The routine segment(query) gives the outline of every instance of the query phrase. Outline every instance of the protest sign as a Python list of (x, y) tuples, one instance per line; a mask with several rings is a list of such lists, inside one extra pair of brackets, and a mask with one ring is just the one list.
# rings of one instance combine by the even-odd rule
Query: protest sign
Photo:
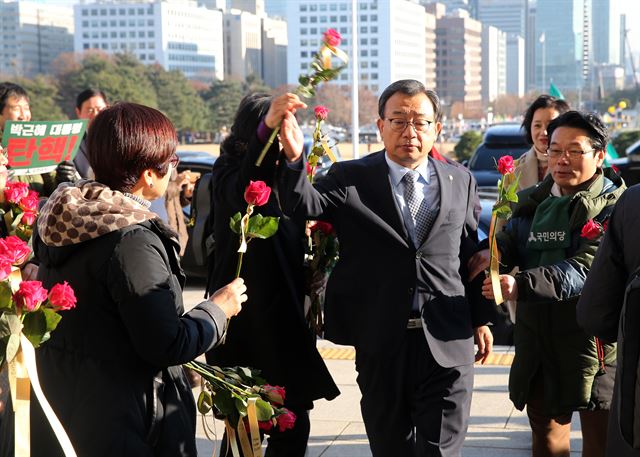
[(72, 160), (75, 156), (86, 129), (87, 120), (71, 120), (69, 121), (33, 121), (29, 122), (11, 121), (6, 122), (2, 139), (2, 145), (7, 151), (9, 166), (13, 175), (27, 175), (47, 173), (54, 170), (59, 163), (66, 160)]

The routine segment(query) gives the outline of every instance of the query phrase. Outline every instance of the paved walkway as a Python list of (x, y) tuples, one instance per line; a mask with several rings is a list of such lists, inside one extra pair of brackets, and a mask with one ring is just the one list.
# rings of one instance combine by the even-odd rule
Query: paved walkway
[[(476, 366), (470, 424), (463, 452), (463, 457), (523, 457), (530, 456), (530, 434), (526, 414), (515, 409), (508, 398), (507, 387), (509, 367), (504, 365)], [(371, 456), (359, 406), (360, 394), (356, 381), (356, 374), (353, 360), (343, 356), (353, 348), (332, 345), (325, 341), (319, 341), (319, 347), (334, 378), (342, 393), (339, 397), (332, 401), (318, 401), (311, 413), (311, 433), (307, 457), (367, 457)], [(211, 456), (214, 448), (213, 443), (206, 438), (200, 422), (197, 441), (200, 456)], [(572, 456), (580, 456), (581, 438), (579, 428), (579, 418), (576, 413), (572, 433)], [(497, 347), (493, 363), (510, 358), (512, 352), (509, 347)], [(216, 422), (216, 429), (220, 439), (223, 432), (222, 422)], [(328, 358), (332, 353), (335, 358)], [(216, 451), (220, 447), (216, 443)]]
[[(514, 353), (510, 347), (497, 347), (489, 365), (476, 366), (474, 388), (469, 428), (463, 451), (463, 457), (530, 457), (530, 434), (526, 414), (515, 409), (509, 400), (507, 389), (509, 367)], [(307, 457), (371, 457), (370, 451), (360, 411), (360, 394), (356, 381), (353, 348), (334, 345), (327, 341), (320, 340), (317, 345), (334, 379), (341, 391), (341, 395), (332, 401), (317, 401), (311, 413), (311, 433)], [(197, 432), (199, 456), (208, 457), (219, 450), (219, 440), (214, 442), (206, 438), (199, 416)], [(579, 416), (575, 413), (572, 431), (572, 456), (579, 456), (582, 447), (580, 431)], [(184, 294), (185, 305), (189, 308), (201, 300), (202, 294), (200, 286), (188, 287)], [(215, 421), (218, 439), (222, 438), (224, 427), (221, 422)]]

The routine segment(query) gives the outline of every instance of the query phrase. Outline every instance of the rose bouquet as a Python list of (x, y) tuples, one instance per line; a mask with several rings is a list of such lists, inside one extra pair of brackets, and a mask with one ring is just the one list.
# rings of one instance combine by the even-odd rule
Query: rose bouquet
[[(518, 198), (517, 191), (519, 179), (519, 174), (514, 179), (510, 179), (514, 173), (514, 161), (512, 156), (507, 155), (500, 158), (496, 163), (496, 167), (502, 176), (498, 183), (498, 196), (492, 210), (492, 216), (490, 224), (489, 242), (490, 262), (490, 268), (489, 272), (496, 304), (500, 305), (504, 301), (502, 296), (499, 277), (499, 257), (496, 239), (496, 229), (498, 220), (506, 221), (511, 217), (512, 211), (512, 204), (518, 202)], [(507, 180), (510, 184), (504, 185)]]
[[(338, 48), (342, 39), (341, 35), (334, 29), (328, 29), (323, 34), (322, 43), (318, 52), (314, 54), (313, 60), (311, 64), (313, 71), (311, 74), (299, 76), (298, 80), (299, 84), (295, 91), (300, 97), (310, 98), (316, 95), (316, 86), (323, 82), (327, 82), (335, 79), (338, 75), (346, 66), (348, 61), (348, 57), (343, 51)], [(256, 162), (256, 166), (260, 166), (267, 152), (273, 143), (279, 131), (279, 125), (272, 133), (260, 154)], [(332, 67), (332, 57), (335, 57), (344, 63), (337, 67)]]
[(26, 241), (30, 239), (32, 232), (32, 227), (37, 217), (39, 197), (38, 193), (28, 188), (28, 184), (20, 182), (8, 182), (0, 196), (2, 203), (0, 206), (0, 212), (7, 229), (7, 233), (17, 236)]
[(323, 329), (323, 308), (325, 296), (325, 291), (327, 280), (339, 257), (339, 243), (334, 229), (331, 224), (320, 221), (312, 221), (308, 223), (309, 235), (309, 252), (306, 257), (307, 275), (307, 292), (309, 299), (309, 307), (305, 314), (310, 327), (316, 335), (322, 335)]
[(259, 457), (261, 443), (260, 432), (269, 433), (277, 429), (281, 432), (294, 427), (296, 418), (295, 414), (283, 407), (286, 393), (283, 387), (269, 385), (260, 375), (259, 370), (244, 367), (222, 368), (194, 361), (184, 365), (202, 376), (204, 384), (197, 402), (198, 410), (203, 416), (212, 411), (215, 417), (224, 421), (229, 442), (227, 447), (232, 449), (233, 455), (238, 455), (237, 442), (239, 442), (244, 456)]
[[(76, 298), (73, 290), (66, 282), (54, 285), (49, 292), (43, 287), (41, 281), (22, 281), (19, 266), (32, 254), (29, 247), (19, 236), (11, 235), (0, 239), (0, 371), (7, 367), (13, 409), (15, 416), (15, 456), (30, 456), (30, 444), (29, 437), (30, 385), (33, 390), (66, 456), (76, 456), (72, 446), (62, 426), (47, 401), (39, 384), (34, 350), (49, 339), (52, 331), (56, 328), (62, 318), (57, 312), (73, 309), (76, 304)], [(31, 228), (24, 216), (26, 210), (17, 216), (21, 221), (15, 227), (26, 226), (20, 233), (30, 232)]]

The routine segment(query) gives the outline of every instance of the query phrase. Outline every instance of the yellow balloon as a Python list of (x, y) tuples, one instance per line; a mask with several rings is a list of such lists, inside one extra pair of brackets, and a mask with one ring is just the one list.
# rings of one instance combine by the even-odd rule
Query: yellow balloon
[(616, 109), (615, 106), (610, 106), (607, 111), (611, 114), (615, 114)]
[(618, 107), (621, 109), (625, 109), (627, 106), (626, 100), (625, 102), (624, 100), (619, 102)]

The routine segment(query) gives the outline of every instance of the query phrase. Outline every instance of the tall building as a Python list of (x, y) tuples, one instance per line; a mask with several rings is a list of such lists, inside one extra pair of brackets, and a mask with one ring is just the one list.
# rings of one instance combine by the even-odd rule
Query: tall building
[(136, 2), (102, 0), (96, 3), (74, 5), (76, 34), (74, 45), (76, 53), (96, 48), (108, 53), (132, 52), (143, 64), (158, 63), (167, 70), (180, 70), (190, 79), (208, 82), (224, 78), (222, 19), (222, 12), (199, 6), (194, 0), (164, 0), (160, 2), (142, 1)]
[(277, 18), (264, 17), (262, 21), (262, 50), (263, 54), (262, 65), (262, 79), (265, 84), (274, 88), (287, 83), (287, 58), (288, 36), (288, 30), (286, 22)]
[(287, 83), (287, 63), (288, 29), (287, 24), (284, 20), (266, 16), (264, 0), (231, 0), (232, 8), (225, 12), (224, 19), (225, 53), (225, 73), (226, 77), (237, 80), (244, 80), (251, 75), (259, 77), (265, 84), (274, 88)]
[(527, 38), (531, 22), (528, 0), (478, 0), (477, 8), (479, 21), (486, 25), (493, 26), (507, 33), (507, 93), (516, 94), (523, 93), (525, 87), (520, 87), (520, 78), (526, 74), (526, 56), (530, 54), (529, 64), (534, 68), (535, 62), (535, 45), (531, 45), (528, 53), (519, 50), (519, 43), (517, 37), (521, 38), (524, 44), (528, 43)]
[(593, 37), (598, 37), (593, 42), (593, 61), (597, 64), (621, 64), (620, 53), (622, 44), (621, 40), (620, 17), (620, 0), (592, 0), (592, 31)]
[(0, 34), (2, 46), (0, 46), (0, 74), (12, 77), (22, 76), (29, 77), (50, 72), (52, 63), (61, 53), (73, 52), (73, 37), (74, 31), (73, 12), (72, 8), (68, 7), (49, 5), (43, 3), (19, 0), (21, 1), (4, 1), (0, 3)]
[(524, 38), (526, 36), (528, 0), (478, 0), (477, 7), (477, 19), (485, 25), (489, 25), (497, 28), (507, 33), (516, 34)]
[[(358, 4), (357, 18), (358, 18), (357, 42), (359, 69), (359, 85), (364, 86), (379, 95), (388, 84), (399, 79), (415, 79), (425, 82), (425, 46), (416, 46), (416, 43), (425, 43), (425, 11), (423, 6), (407, 0), (382, 1), (374, 0), (360, 0)], [(322, 33), (329, 28), (336, 28), (343, 37), (341, 47), (347, 54), (352, 55), (352, 41), (351, 0), (301, 0), (288, 2), (286, 15), (289, 30), (288, 65), (288, 83), (296, 84), (300, 74), (307, 74), (311, 72), (310, 64), (321, 43)], [(352, 57), (347, 68), (334, 83), (346, 85), (352, 85)]]
[(436, 88), (436, 15), (425, 12), (425, 76), (424, 83), (427, 88)]
[(535, 23), (537, 40), (536, 61), (536, 85), (539, 90), (547, 91), (551, 81), (562, 91), (574, 91), (580, 89), (584, 86), (585, 80), (590, 75), (591, 61), (590, 49), (591, 43), (591, 11), (590, 6), (591, 0), (568, 0), (564, 1), (550, 0), (538, 0), (536, 8), (536, 19)]
[(224, 37), (225, 79), (244, 80), (251, 75), (261, 77), (262, 65), (262, 43), (261, 18), (250, 12), (232, 9), (224, 14)]
[(506, 94), (507, 51), (506, 50), (507, 38), (505, 32), (492, 26), (482, 25), (482, 99), (485, 106), (493, 101), (498, 97)]
[(459, 9), (447, 15), (443, 15), (441, 9), (432, 9), (427, 5), (429, 11), (435, 11), (437, 17), (436, 28), (436, 46), (437, 60), (436, 69), (437, 91), (451, 117), (462, 115), (466, 118), (472, 118), (479, 119), (483, 117), (482, 94), (482, 24), (478, 21), (471, 19), (465, 11)]
[(514, 34), (507, 34), (506, 45), (506, 59), (507, 63), (506, 78), (506, 93), (520, 97), (524, 96), (526, 91), (525, 78), (525, 41), (521, 36)]

